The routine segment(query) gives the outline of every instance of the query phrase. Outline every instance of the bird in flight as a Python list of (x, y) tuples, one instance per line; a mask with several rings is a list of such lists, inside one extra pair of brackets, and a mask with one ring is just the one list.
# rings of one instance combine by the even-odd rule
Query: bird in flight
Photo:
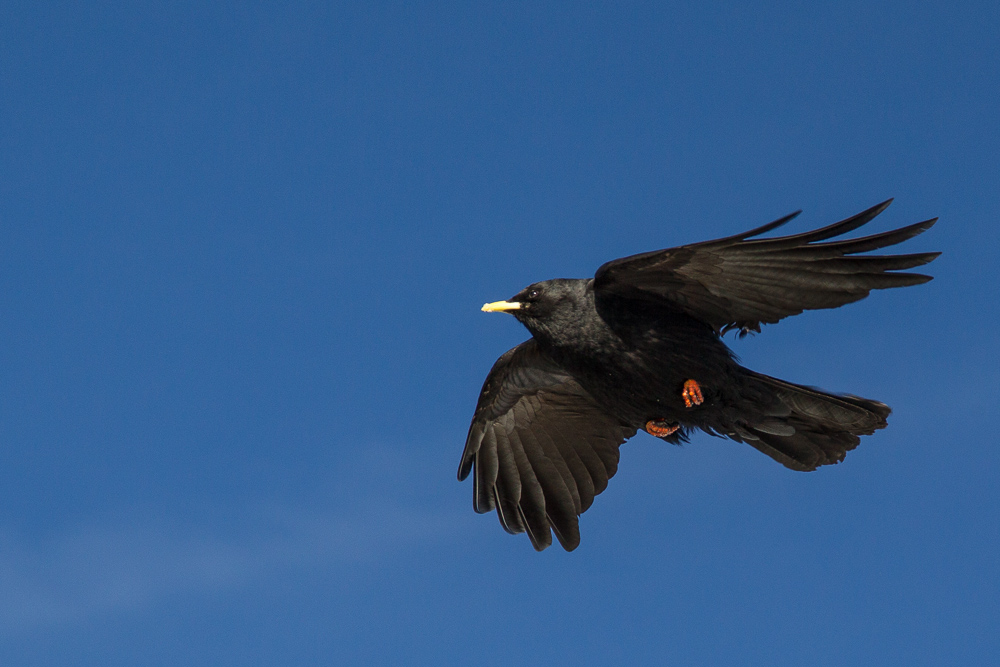
[(931, 276), (901, 271), (932, 262), (939, 252), (898, 255), (858, 255), (906, 241), (930, 228), (937, 218), (862, 238), (831, 240), (864, 226), (889, 206), (892, 199), (842, 221), (810, 232), (774, 238), (755, 238), (790, 222), (797, 212), (740, 235), (615, 259), (601, 266), (592, 279), (556, 279), (531, 284), (508, 300), (484, 304), (483, 311), (511, 313), (533, 336), (499, 357), (481, 391), (457, 474), (460, 481), (472, 474), (474, 510), (480, 514), (495, 510), (504, 529), (513, 534), (525, 532), (539, 552), (552, 544), (552, 531), (567, 552), (580, 545), (579, 519), (617, 470), (620, 445), (641, 430), (673, 444), (684, 442), (695, 429), (748, 444), (795, 471), (811, 471), (822, 465), (840, 463), (860, 438), (886, 426), (890, 408), (883, 403), (851, 395), (840, 395), (770, 377), (742, 367), (721, 338), (730, 329), (742, 335), (806, 310), (838, 307), (865, 298), (871, 290), (925, 284)]

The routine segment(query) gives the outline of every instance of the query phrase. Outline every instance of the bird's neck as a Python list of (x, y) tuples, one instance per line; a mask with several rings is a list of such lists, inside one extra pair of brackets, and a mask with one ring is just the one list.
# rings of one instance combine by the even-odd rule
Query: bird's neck
[(599, 358), (607, 351), (620, 348), (622, 341), (618, 336), (598, 313), (591, 292), (580, 299), (575, 301), (574, 307), (565, 309), (541, 322), (535, 322), (528, 327), (542, 350), (554, 358), (570, 361), (569, 357)]

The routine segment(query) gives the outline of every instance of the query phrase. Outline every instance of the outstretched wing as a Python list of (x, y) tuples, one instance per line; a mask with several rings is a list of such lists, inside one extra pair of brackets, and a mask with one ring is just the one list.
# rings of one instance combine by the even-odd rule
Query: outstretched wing
[(484, 382), (457, 475), (461, 482), (474, 470), (474, 508), (480, 514), (496, 509), (502, 526), (510, 533), (527, 532), (535, 549), (540, 551), (552, 544), (550, 526), (566, 551), (576, 548), (580, 541), (578, 516), (591, 506), (595, 496), (604, 490), (617, 469), (620, 445), (637, 432), (605, 413), (571, 376), (540, 354), (532, 338), (501, 356)]
[(854, 256), (863, 253), (900, 243), (930, 228), (937, 218), (880, 234), (855, 239), (821, 242), (847, 233), (865, 225), (890, 205), (891, 199), (850, 218), (818, 230), (790, 236), (764, 239), (750, 238), (778, 228), (797, 216), (798, 212), (748, 232), (722, 239), (640, 254), (611, 261), (598, 268), (593, 282), (598, 305), (616, 297), (663, 300), (722, 332), (732, 329), (759, 331), (761, 323), (773, 323), (806, 310), (837, 307), (864, 298), (872, 290), (921, 284), (932, 279), (927, 275), (896, 272), (926, 264), (938, 256), (939, 252), (884, 256)]

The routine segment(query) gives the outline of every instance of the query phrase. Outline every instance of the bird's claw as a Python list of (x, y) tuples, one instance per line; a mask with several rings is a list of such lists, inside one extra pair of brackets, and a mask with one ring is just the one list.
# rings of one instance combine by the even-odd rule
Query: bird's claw
[(665, 437), (671, 435), (680, 429), (680, 424), (668, 422), (665, 420), (648, 420), (645, 426), (645, 430), (650, 434), (656, 437)]
[(688, 379), (684, 384), (682, 393), (682, 397), (687, 408), (702, 404), (704, 400), (703, 392), (699, 384), (694, 379)]

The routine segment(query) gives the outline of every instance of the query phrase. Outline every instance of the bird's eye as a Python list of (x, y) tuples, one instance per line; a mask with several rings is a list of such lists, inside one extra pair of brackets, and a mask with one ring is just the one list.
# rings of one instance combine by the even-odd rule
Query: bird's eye
[(528, 298), (531, 299), (537, 299), (540, 293), (539, 290), (535, 289), (528, 291)]

